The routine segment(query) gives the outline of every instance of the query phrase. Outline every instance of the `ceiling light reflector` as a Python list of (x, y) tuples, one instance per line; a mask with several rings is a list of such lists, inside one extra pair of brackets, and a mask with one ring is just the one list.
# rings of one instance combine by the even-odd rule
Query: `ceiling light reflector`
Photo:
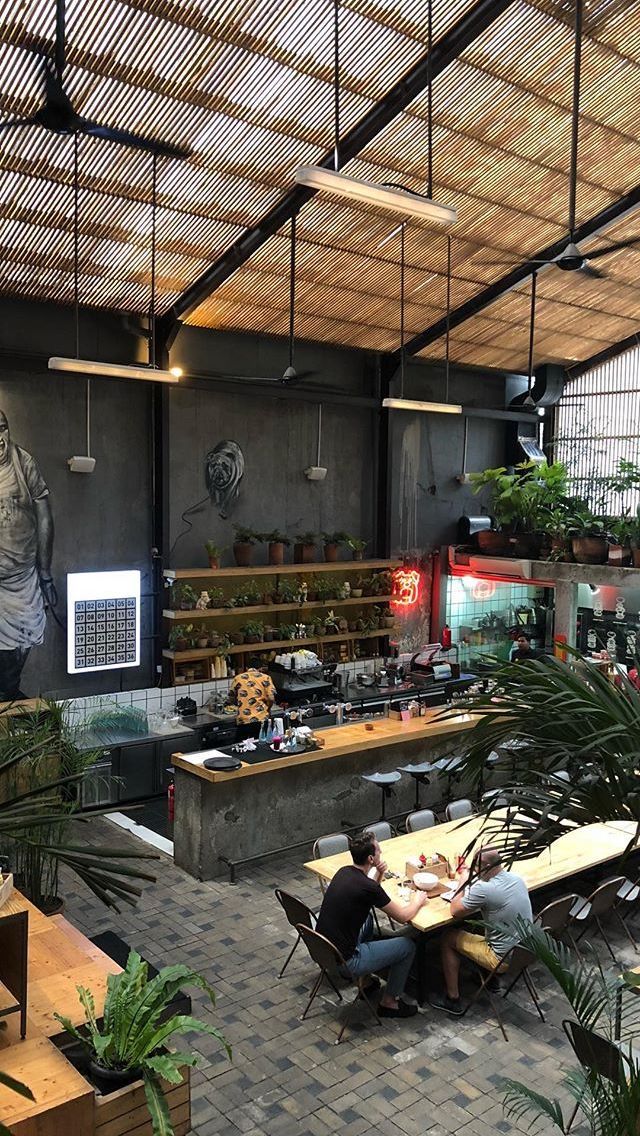
[(449, 206), (443, 205), (407, 190), (388, 187), (382, 184), (353, 178), (339, 172), (317, 166), (301, 166), (296, 171), (295, 178), (296, 182), (318, 191), (337, 196), (388, 211), (405, 215), (419, 221), (447, 226), (457, 223), (457, 211)]
[(50, 357), (48, 361), (48, 369), (85, 375), (109, 378), (124, 378), (154, 382), (173, 383), (178, 383), (182, 372), (178, 373), (179, 369), (164, 370), (143, 365), (134, 365), (116, 364), (72, 358), (58, 357)]
[(461, 405), (455, 404), (417, 400), (413, 400), (398, 398), (385, 398), (382, 402), (382, 407), (388, 409), (436, 413), (457, 414), (463, 414), (463, 409)]

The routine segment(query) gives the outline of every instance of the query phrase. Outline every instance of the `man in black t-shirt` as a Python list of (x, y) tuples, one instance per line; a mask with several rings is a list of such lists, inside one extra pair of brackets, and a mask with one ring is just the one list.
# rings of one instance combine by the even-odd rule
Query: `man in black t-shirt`
[(349, 975), (355, 977), (371, 974), (382, 968), (388, 968), (388, 978), (378, 1011), (381, 1017), (409, 1017), (417, 1012), (417, 1007), (400, 1000), (408, 978), (416, 949), (413, 939), (401, 934), (375, 938), (371, 911), (374, 906), (399, 923), (408, 924), (427, 901), (426, 893), (418, 891), (413, 899), (406, 905), (391, 899), (380, 884), (388, 867), (382, 860), (380, 846), (372, 833), (365, 831), (351, 842), (352, 865), (340, 868), (329, 885), (319, 913), (316, 930), (332, 942), (343, 955)]

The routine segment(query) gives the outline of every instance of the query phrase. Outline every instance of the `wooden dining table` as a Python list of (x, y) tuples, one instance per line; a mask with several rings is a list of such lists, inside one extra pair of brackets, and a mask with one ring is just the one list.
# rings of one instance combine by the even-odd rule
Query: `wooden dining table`
[[(583, 826), (570, 829), (536, 857), (516, 862), (511, 869), (524, 879), (531, 892), (621, 857), (635, 836), (636, 826), (634, 822), (614, 821)], [(382, 885), (392, 899), (405, 902), (407, 897), (403, 886), (407, 860), (424, 854), (427, 859), (437, 854), (444, 856), (455, 866), (457, 856), (462, 854), (472, 842), (502, 848), (505, 842), (504, 823), (507, 814), (506, 810), (498, 810), (491, 817), (479, 816), (438, 824), (433, 827), (393, 838), (380, 844), (382, 856), (393, 876), (384, 880)], [(449, 902), (437, 895), (424, 905), (411, 922), (415, 928), (426, 934), (438, 931), (453, 922)], [(326, 883), (330, 881), (339, 868), (352, 863), (350, 853), (343, 853), (307, 862), (305, 868)], [(430, 871), (428, 862), (424, 870)]]

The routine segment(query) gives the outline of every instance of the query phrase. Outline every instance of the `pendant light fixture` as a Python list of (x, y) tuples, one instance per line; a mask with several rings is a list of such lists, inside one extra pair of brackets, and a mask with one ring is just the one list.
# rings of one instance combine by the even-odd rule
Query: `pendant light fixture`
[(296, 276), (296, 231), (297, 213), (293, 212), (290, 222), (290, 262), (289, 285), (289, 320), (288, 343), (288, 364), (282, 376), (282, 382), (286, 383), (294, 381), (298, 378), (294, 365), (295, 333), (295, 298)]
[[(429, 181), (427, 195), (422, 195), (398, 185), (373, 182), (365, 179), (354, 178), (340, 172), (340, 103), (339, 0), (334, 0), (333, 40), (334, 54), (334, 138), (333, 167), (313, 165), (301, 166), (296, 170), (295, 179), (297, 183), (322, 193), (344, 199), (349, 203), (363, 204), (429, 224), (452, 225), (457, 221), (457, 210), (431, 200), (431, 185)], [(429, 93), (431, 89), (431, 61), (432, 43), (428, 43)]]
[[(74, 162), (74, 287), (76, 298), (76, 358), (56, 357), (49, 357), (48, 366), (51, 370), (109, 378), (120, 378), (176, 384), (182, 375), (181, 369), (176, 367), (165, 370), (156, 367), (156, 225), (157, 203), (157, 170), (158, 154), (154, 153), (152, 159), (151, 273), (149, 315), (149, 362), (148, 366), (140, 365), (113, 364), (79, 358), (78, 250), (77, 209), (78, 191), (77, 146), (78, 142), (77, 134), (73, 136), (75, 141)], [(92, 472), (83, 468), (82, 472)]]

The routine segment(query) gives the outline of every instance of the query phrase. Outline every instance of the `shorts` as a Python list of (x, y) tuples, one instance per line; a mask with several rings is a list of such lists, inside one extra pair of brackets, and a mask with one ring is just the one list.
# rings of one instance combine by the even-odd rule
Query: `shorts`
[(501, 973), (508, 969), (508, 963), (502, 963), (500, 958), (489, 945), (483, 935), (472, 933), (463, 929), (452, 932), (452, 944), (458, 953), (470, 959), (484, 969), (494, 971), (497, 967)]

